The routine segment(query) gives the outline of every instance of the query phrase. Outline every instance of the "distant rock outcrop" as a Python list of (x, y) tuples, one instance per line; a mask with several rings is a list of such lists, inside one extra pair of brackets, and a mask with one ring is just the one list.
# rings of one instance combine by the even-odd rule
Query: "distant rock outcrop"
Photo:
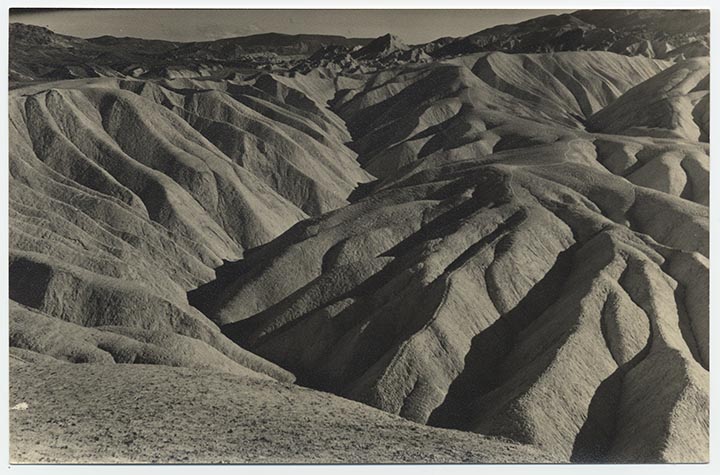
[(396, 55), (401, 52), (410, 49), (396, 36), (391, 34), (387, 34), (375, 39), (360, 49), (352, 53), (352, 56), (357, 59), (384, 59)]

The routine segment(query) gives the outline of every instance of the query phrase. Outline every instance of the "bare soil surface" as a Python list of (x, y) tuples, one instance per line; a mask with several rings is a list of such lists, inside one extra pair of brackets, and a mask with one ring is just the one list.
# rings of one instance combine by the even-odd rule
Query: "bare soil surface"
[(257, 378), (235, 376), (229, 373), (145, 365), (120, 365), (32, 363), (13, 358), (11, 365), (10, 408), (26, 402), (27, 410), (10, 409), (12, 463), (408, 463), (526, 463), (558, 461), (534, 448), (499, 439), (464, 432), (431, 428), (329, 394)]

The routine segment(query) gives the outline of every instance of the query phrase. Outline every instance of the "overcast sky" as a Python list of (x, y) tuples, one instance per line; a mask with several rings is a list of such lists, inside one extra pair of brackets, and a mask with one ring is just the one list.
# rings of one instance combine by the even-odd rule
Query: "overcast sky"
[(206, 40), (268, 32), (332, 34), (350, 37), (377, 37), (389, 32), (397, 35), (408, 43), (422, 43), (446, 36), (464, 36), (498, 24), (514, 23), (542, 15), (563, 13), (571, 10), (322, 10), (58, 10), (32, 11), (12, 10), (9, 21), (44, 26), (58, 33), (88, 38), (104, 35), (125, 36), (182, 41)]

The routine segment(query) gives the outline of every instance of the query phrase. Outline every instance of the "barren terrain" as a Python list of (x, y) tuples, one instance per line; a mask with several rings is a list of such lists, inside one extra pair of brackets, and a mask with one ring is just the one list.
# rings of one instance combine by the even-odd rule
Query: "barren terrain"
[(703, 462), (708, 460), (709, 350), (709, 61), (707, 12), (584, 11), (497, 27), (466, 37), (410, 46), (391, 34), (374, 39), (269, 35), (188, 44), (113, 37), (81, 39), (22, 24), (11, 24), (9, 188), (11, 458), (14, 463), (74, 462), (323, 463), (443, 462), (505, 463), (556, 462)]

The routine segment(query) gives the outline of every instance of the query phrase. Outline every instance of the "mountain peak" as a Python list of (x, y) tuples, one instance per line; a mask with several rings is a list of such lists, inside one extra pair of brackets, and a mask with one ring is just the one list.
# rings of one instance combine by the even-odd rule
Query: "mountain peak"
[(408, 50), (409, 48), (400, 38), (392, 34), (388, 33), (375, 39), (365, 46), (354, 53), (353, 56), (358, 59), (383, 58), (399, 52)]

